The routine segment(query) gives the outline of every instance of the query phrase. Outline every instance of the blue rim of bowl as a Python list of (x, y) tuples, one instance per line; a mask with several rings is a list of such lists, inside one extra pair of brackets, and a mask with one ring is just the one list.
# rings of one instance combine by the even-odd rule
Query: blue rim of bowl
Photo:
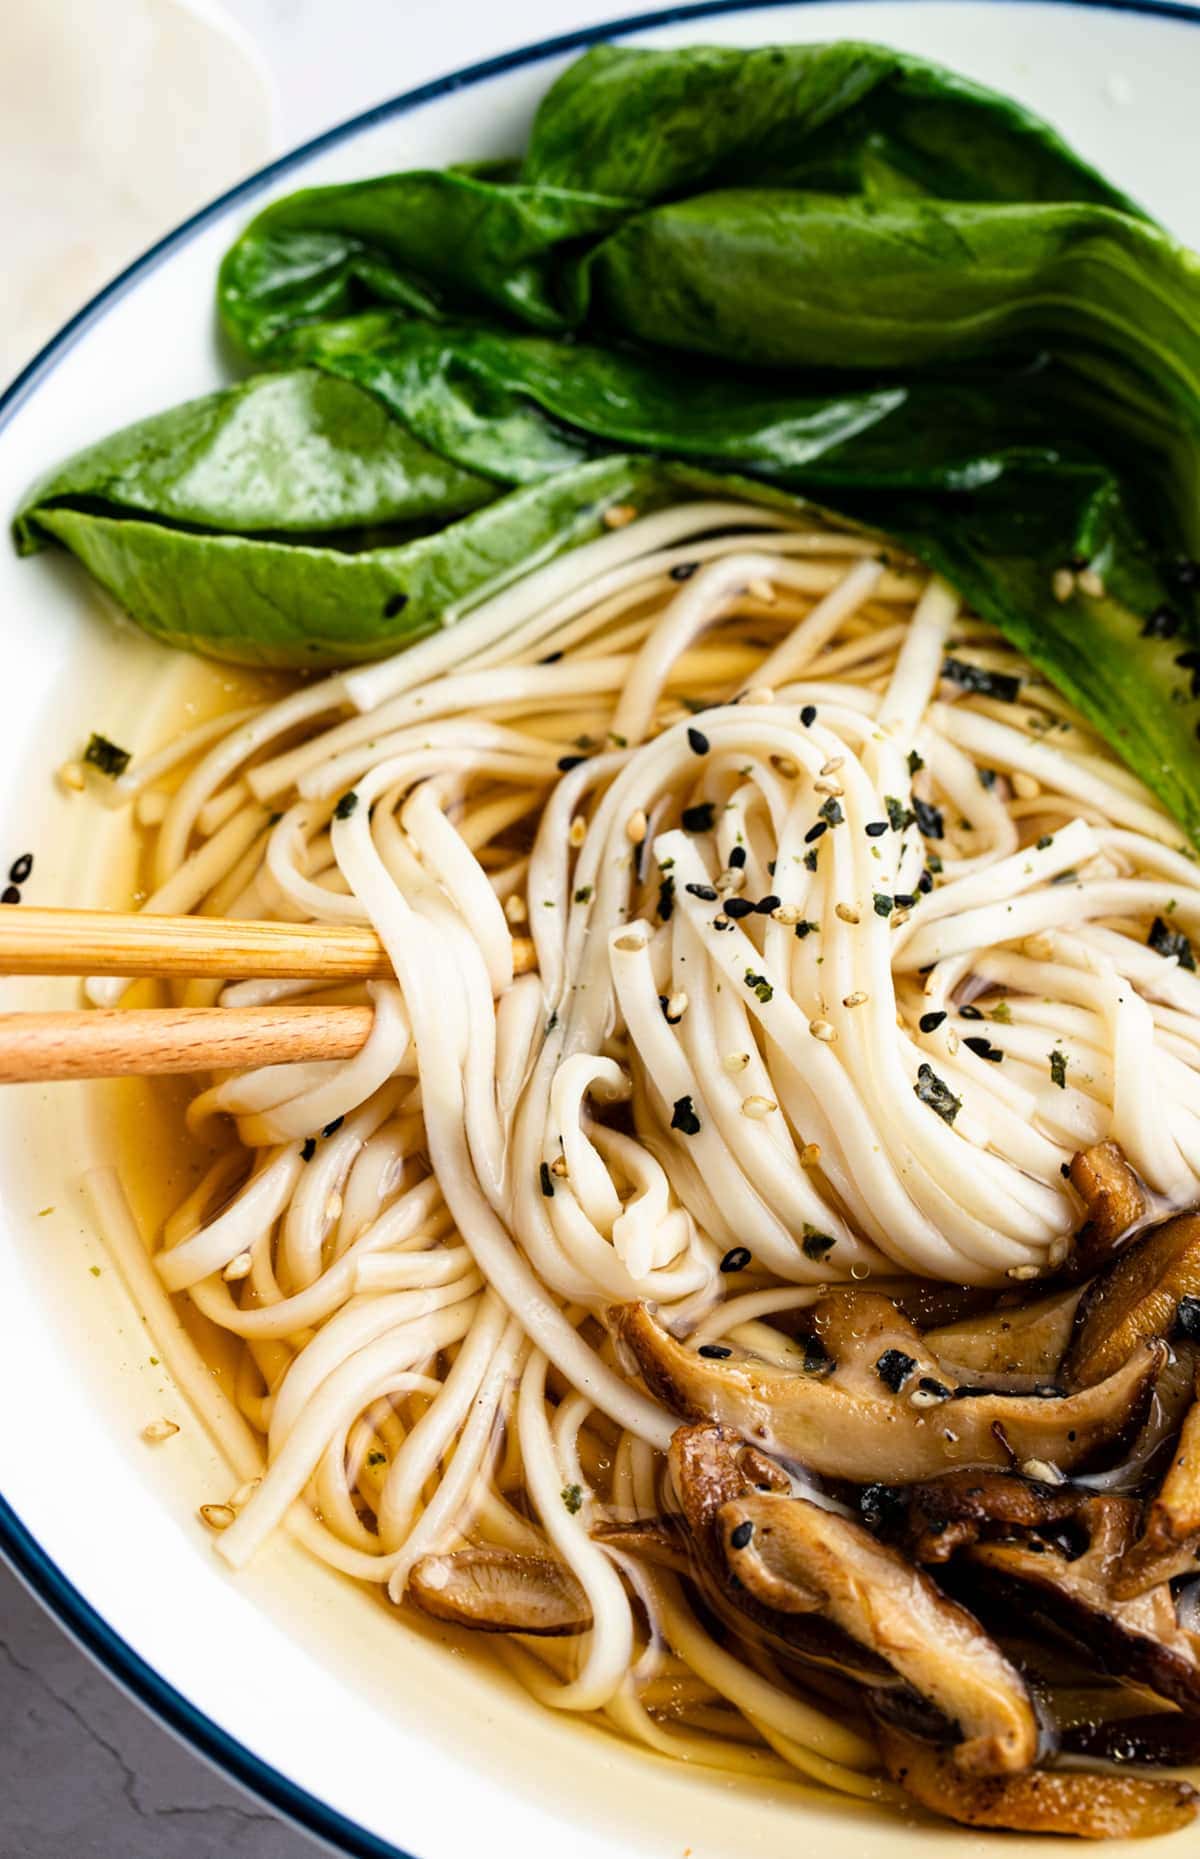
[[(414, 1859), (414, 1855), (358, 1825), (305, 1790), (229, 1734), (159, 1674), (102, 1617), (44, 1551), (4, 1498), (0, 1495), (0, 1554), (71, 1637), (153, 1716), (224, 1773), (304, 1831), (353, 1859)], [(791, 6), (832, 4), (837, 0), (691, 0), (684, 4), (585, 27), (504, 53), (445, 75), (358, 114), (294, 148), (229, 189), (167, 234), (116, 276), (74, 315), (0, 394), (0, 430), (80, 338), (117, 304), (129, 289), (210, 224), (323, 151), (448, 94), (537, 63), (609, 40), (675, 24), (737, 13), (764, 12)], [(1200, 24), (1200, 6), (1165, 0), (1034, 0), (1034, 4), (1071, 6)], [(988, 0), (992, 4), (1011, 4), (1014, 0)]]

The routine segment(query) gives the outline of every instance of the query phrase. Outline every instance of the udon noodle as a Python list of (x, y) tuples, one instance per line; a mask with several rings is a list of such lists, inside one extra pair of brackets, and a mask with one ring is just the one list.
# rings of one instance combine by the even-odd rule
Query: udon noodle
[[(735, 503), (695, 503), (644, 516), (618, 509), (601, 539), (540, 567), (412, 650), (201, 728), (133, 767), (117, 785), (155, 826), (152, 910), (374, 925), (396, 978), (368, 987), (374, 1030), (350, 1063), (279, 1066), (218, 1078), (189, 1108), (195, 1130), (234, 1118), (239, 1138), (167, 1223), (151, 1269), (111, 1180), (93, 1182), (102, 1222), (174, 1366), (228, 1451), (238, 1489), (212, 1509), (220, 1553), (239, 1567), (282, 1525), (329, 1563), (402, 1601), (416, 1560), (469, 1542), (553, 1553), (582, 1585), (594, 1624), (578, 1639), (496, 1638), (492, 1646), (533, 1695), (669, 1753), (722, 1768), (883, 1794), (872, 1744), (831, 1709), (783, 1681), (765, 1649), (724, 1645), (693, 1612), (677, 1579), (598, 1540), (596, 1524), (655, 1516), (661, 1459), (675, 1424), (616, 1353), (604, 1319), (609, 1305), (646, 1299), (677, 1337), (743, 1343), (784, 1360), (790, 1344), (767, 1320), (810, 1303), (821, 1283), (922, 1277), (988, 1287), (1033, 1280), (1061, 1263), (1079, 1211), (1063, 1175), (1073, 1152), (1111, 1136), (1164, 1205), (1200, 1196), (1200, 978), (1147, 943), (1147, 924), (1195, 925), (1200, 887), (1176, 826), (1049, 685), (918, 565), (864, 537)], [(184, 1297), (238, 1344), (232, 1399), (202, 1370), (167, 1297)], [(311, 984), (237, 982), (218, 993), (229, 1004), (291, 999)], [(112, 1003), (123, 984), (92, 982), (92, 998)]]

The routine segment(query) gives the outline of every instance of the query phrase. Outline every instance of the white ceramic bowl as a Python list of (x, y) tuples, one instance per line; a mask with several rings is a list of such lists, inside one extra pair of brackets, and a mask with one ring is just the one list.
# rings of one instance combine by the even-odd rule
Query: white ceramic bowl
[[(110, 1157), (117, 1096), (111, 1088), (10, 1089), (0, 1124), (0, 1547), (62, 1622), (133, 1692), (222, 1767), (347, 1854), (453, 1859), (475, 1851), (537, 1859), (725, 1859), (793, 1855), (798, 1841), (829, 1859), (980, 1853), (981, 1841), (949, 1826), (906, 1826), (859, 1804), (675, 1767), (535, 1706), (497, 1674), (384, 1613), (374, 1601), (281, 1540), (239, 1579), (227, 1573), (195, 1519), (197, 1503), (228, 1495), (229, 1475), (169, 1384), (134, 1307), (91, 1232), (77, 1187), (82, 1169)], [(158, 244), (68, 325), (0, 402), (0, 508), (7, 516), (32, 477), (71, 449), (222, 380), (211, 307), (217, 259), (243, 221), (272, 195), (303, 185), (513, 150), (546, 84), (587, 42), (613, 33), (653, 45), (868, 37), (937, 59), (1030, 103), (1187, 241), (1200, 246), (1200, 198), (1194, 186), (1195, 98), (1200, 92), (1200, 12), (1180, 9), (951, 0), (818, 0), (815, 4), (697, 6), (519, 51), (399, 98), (277, 162)], [(6, 701), (0, 739), (0, 870), (25, 849), (38, 854), (28, 902), (121, 904), (134, 880), (121, 823), (92, 802), (57, 793), (51, 775), (94, 726), (137, 750), (163, 739), (186, 701), (215, 704), (222, 679), (116, 625), (70, 560), (50, 554), (24, 564), (1, 552), (0, 585)], [(3, 984), (5, 1007), (71, 1000), (70, 983)], [(164, 1411), (186, 1421), (168, 1448), (145, 1447), (139, 1429)], [(1005, 1853), (1045, 1853), (1043, 1843), (1011, 1838)], [(1196, 1850), (1189, 1831), (1169, 1851)]]

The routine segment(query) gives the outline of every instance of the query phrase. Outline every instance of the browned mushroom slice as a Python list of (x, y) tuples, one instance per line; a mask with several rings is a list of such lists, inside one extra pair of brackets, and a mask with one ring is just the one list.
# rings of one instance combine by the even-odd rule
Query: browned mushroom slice
[(1113, 1590), (1121, 1598), (1131, 1598), (1178, 1575), (1195, 1571), (1197, 1550), (1200, 1545), (1200, 1399), (1189, 1409), (1161, 1485), (1147, 1509), (1141, 1537), (1131, 1547), (1113, 1578)]
[(1022, 1774), (982, 1777), (966, 1776), (947, 1753), (910, 1737), (885, 1722), (878, 1723), (879, 1746), (889, 1775), (926, 1808), (951, 1820), (974, 1827), (1091, 1838), (1140, 1838), (1179, 1830), (1195, 1818), (1200, 1799), (1187, 1781), (1031, 1769)]
[(522, 1633), (540, 1636), (574, 1636), (591, 1628), (591, 1612), (585, 1593), (569, 1569), (549, 1557), (521, 1554), (499, 1548), (483, 1547), (423, 1556), (413, 1565), (407, 1594), (424, 1612), (444, 1621), (481, 1631)]
[(978, 1543), (965, 1552), (970, 1563), (1003, 1585), (1006, 1594), (1019, 1596), (1023, 1613), (1037, 1612), (1043, 1623), (1071, 1637), (1098, 1667), (1129, 1683), (1141, 1684), (1191, 1713), (1200, 1712), (1200, 1658), (1190, 1635), (1180, 1627), (1170, 1589), (1165, 1583), (1128, 1601), (1118, 1598), (1113, 1589), (1114, 1575), (1129, 1550), (1138, 1526), (1140, 1506), (1135, 1500), (1107, 1496), (1090, 1498), (1076, 1518), (1090, 1539), (1086, 1553), (1070, 1557), (1051, 1541)]
[(1063, 1369), (1070, 1386), (1083, 1389), (1105, 1379), (1148, 1339), (1167, 1336), (1173, 1327), (1182, 1299), (1200, 1294), (1200, 1216), (1190, 1213), (1155, 1227), (1123, 1253), (1090, 1285), (1080, 1304), (1073, 1338)]
[(669, 1467), (693, 1554), (692, 1572), (712, 1607), (735, 1632), (745, 1633), (749, 1622), (755, 1636), (781, 1654), (871, 1685), (893, 1682), (888, 1662), (816, 1614), (779, 1613), (760, 1605), (744, 1586), (731, 1580), (718, 1520), (723, 1506), (734, 1499), (764, 1491), (790, 1494), (791, 1480), (761, 1452), (745, 1445), (736, 1433), (712, 1424), (678, 1427), (670, 1444)]
[(1026, 1768), (1037, 1758), (1039, 1731), (1032, 1700), (1022, 1677), (970, 1613), (942, 1593), (931, 1580), (895, 1550), (877, 1541), (858, 1523), (804, 1499), (756, 1493), (724, 1504), (717, 1516), (729, 1569), (757, 1601), (780, 1613), (819, 1611), (852, 1638), (882, 1657), (903, 1680), (959, 1727), (954, 1762), (973, 1774), (1007, 1773)]
[(592, 1539), (601, 1545), (644, 1560), (677, 1573), (688, 1574), (690, 1566), (686, 1550), (678, 1534), (666, 1519), (656, 1518), (625, 1522), (601, 1522), (591, 1529)]
[(937, 1356), (946, 1374), (960, 1383), (979, 1383), (1026, 1391), (1054, 1382), (1071, 1339), (1074, 1317), (1082, 1292), (1074, 1287), (1024, 1304), (1017, 1303), (924, 1333), (925, 1346)]
[(1074, 1518), (1088, 1501), (1087, 1493), (1070, 1486), (1050, 1487), (1013, 1474), (958, 1471), (907, 1490), (905, 1548), (922, 1564), (945, 1562), (958, 1550), (982, 1540), (1053, 1528)]
[(609, 1313), (616, 1334), (633, 1355), (648, 1387), (676, 1413), (690, 1420), (715, 1420), (782, 1458), (797, 1461), (819, 1475), (859, 1482), (912, 1483), (964, 1465), (1004, 1468), (1015, 1461), (1042, 1460), (1068, 1470), (1083, 1464), (1136, 1427), (1166, 1353), (1165, 1344), (1141, 1348), (1103, 1385), (1061, 1400), (954, 1389), (889, 1300), (875, 1300), (891, 1314), (867, 1313), (860, 1324), (848, 1318), (845, 1299), (820, 1300), (812, 1311), (818, 1339), (828, 1336), (841, 1353), (830, 1358), (824, 1344), (806, 1360), (798, 1353), (795, 1371), (728, 1345), (706, 1346), (703, 1354), (671, 1338), (640, 1303), (621, 1306)]
[(1069, 1168), (1069, 1179), (1086, 1206), (1087, 1219), (1075, 1236), (1070, 1264), (1073, 1273), (1086, 1277), (1108, 1263), (1123, 1235), (1145, 1216), (1146, 1204), (1141, 1185), (1117, 1144), (1108, 1140), (1075, 1154)]

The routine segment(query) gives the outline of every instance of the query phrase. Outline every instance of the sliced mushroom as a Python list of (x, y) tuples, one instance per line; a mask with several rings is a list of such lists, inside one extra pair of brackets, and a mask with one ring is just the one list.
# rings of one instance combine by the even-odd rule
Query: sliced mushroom
[(805, 1499), (758, 1493), (723, 1504), (717, 1519), (729, 1569), (760, 1604), (780, 1613), (820, 1611), (853, 1639), (877, 1653), (909, 1685), (959, 1727), (954, 1761), (972, 1774), (1010, 1773), (1032, 1765), (1038, 1753), (1039, 1731), (1033, 1703), (1022, 1677), (970, 1613), (946, 1596), (897, 1551), (877, 1541), (859, 1524)]
[(902, 1495), (905, 1525), (904, 1545), (919, 1564), (946, 1562), (956, 1551), (979, 1541), (1053, 1528), (1071, 1521), (1088, 1502), (1088, 1494), (1072, 1486), (1047, 1486), (1014, 1474), (959, 1471), (907, 1489)]
[(676, 1573), (688, 1574), (690, 1566), (686, 1550), (677, 1531), (665, 1519), (655, 1518), (626, 1522), (605, 1522), (595, 1525), (591, 1531), (592, 1539), (601, 1545), (639, 1558)]
[(1017, 1303), (924, 1333), (925, 1344), (941, 1361), (944, 1371), (960, 1384), (977, 1383), (1025, 1392), (1054, 1382), (1071, 1339), (1074, 1317), (1081, 1295), (1080, 1289), (1075, 1287), (1023, 1304)]
[(1180, 1627), (1169, 1585), (1163, 1585), (1124, 1601), (1115, 1594), (1112, 1581), (1136, 1534), (1141, 1507), (1135, 1500), (1108, 1496), (1090, 1498), (1075, 1517), (1089, 1539), (1086, 1552), (1069, 1557), (1060, 1546), (1046, 1541), (977, 1543), (965, 1552), (969, 1563), (1001, 1586), (1006, 1600), (1015, 1599), (1021, 1615), (1037, 1612), (1043, 1624), (1068, 1635), (1099, 1668), (1124, 1681), (1145, 1686), (1189, 1712), (1200, 1713), (1200, 1658), (1190, 1635)]
[(917, 1333), (887, 1299), (861, 1299), (863, 1315), (851, 1318), (845, 1293), (817, 1302), (811, 1313), (820, 1347), (808, 1366), (789, 1370), (726, 1344), (702, 1354), (671, 1337), (640, 1303), (621, 1306), (609, 1313), (615, 1332), (632, 1354), (649, 1388), (676, 1413), (691, 1420), (714, 1419), (779, 1457), (799, 1462), (816, 1474), (858, 1482), (914, 1483), (962, 1465), (1000, 1467), (1032, 1459), (1069, 1469), (1080, 1466), (1136, 1428), (1167, 1350), (1161, 1344), (1138, 1349), (1108, 1381), (1074, 1396), (1055, 1399), (958, 1389), (947, 1382)]
[(997, 1776), (967, 1776), (945, 1752), (921, 1742), (882, 1721), (877, 1725), (880, 1748), (889, 1775), (921, 1804), (944, 1817), (969, 1826), (1093, 1838), (1140, 1838), (1178, 1830), (1195, 1819), (1200, 1799), (1187, 1781), (1041, 1770)]
[(1189, 1409), (1158, 1492), (1147, 1506), (1142, 1534), (1132, 1546), (1114, 1576), (1113, 1589), (1119, 1598), (1130, 1598), (1178, 1575), (1195, 1571), (1197, 1550), (1200, 1545), (1200, 1400), (1195, 1401)]
[(1183, 1298), (1200, 1295), (1200, 1215), (1187, 1214), (1158, 1225), (1120, 1255), (1087, 1289), (1077, 1313), (1075, 1332), (1063, 1367), (1069, 1386), (1086, 1388), (1107, 1378), (1145, 1342), (1171, 1334)]
[(893, 1675), (885, 1660), (864, 1648), (830, 1622), (814, 1615), (799, 1617), (762, 1607), (746, 1588), (731, 1579), (718, 1520), (723, 1506), (732, 1500), (762, 1492), (790, 1493), (792, 1483), (778, 1467), (732, 1432), (711, 1423), (677, 1428), (671, 1443), (669, 1465), (673, 1486), (679, 1499), (693, 1557), (692, 1572), (712, 1607), (735, 1632), (746, 1633), (748, 1624), (755, 1635), (782, 1654), (859, 1681), (876, 1685), (890, 1682)]
[(589, 1629), (593, 1621), (586, 1595), (569, 1569), (553, 1559), (488, 1546), (423, 1556), (412, 1567), (407, 1594), (425, 1613), (456, 1625), (489, 1632), (512, 1632), (551, 1637), (577, 1635)]
[(1075, 1236), (1070, 1264), (1072, 1275), (1087, 1276), (1109, 1263), (1123, 1236), (1145, 1216), (1146, 1203), (1141, 1184), (1116, 1143), (1107, 1140), (1075, 1154), (1068, 1170), (1071, 1183), (1083, 1201), (1088, 1217)]

